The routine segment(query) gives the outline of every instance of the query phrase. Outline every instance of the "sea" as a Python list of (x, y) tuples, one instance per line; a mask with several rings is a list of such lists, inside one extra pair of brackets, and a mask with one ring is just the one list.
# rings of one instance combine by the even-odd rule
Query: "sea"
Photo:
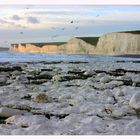
[(14, 63), (19, 62), (61, 62), (59, 61), (66, 62), (129, 62), (134, 61), (139, 63), (140, 62), (140, 58), (139, 56), (135, 57), (135, 58), (131, 56), (132, 57), (120, 56), (122, 57), (110, 56), (101, 56), (97, 55), (81, 54), (77, 55), (73, 54), (54, 54), (38, 53), (22, 53), (6, 52), (0, 52), (0, 62), (10, 62)]

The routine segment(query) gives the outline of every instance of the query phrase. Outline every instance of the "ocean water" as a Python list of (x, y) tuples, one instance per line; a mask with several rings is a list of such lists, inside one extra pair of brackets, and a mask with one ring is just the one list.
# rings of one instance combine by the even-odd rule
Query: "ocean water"
[(132, 58), (116, 57), (104, 56), (90, 55), (86, 54), (78, 55), (59, 54), (49, 54), (41, 53), (43, 54), (37, 53), (21, 53), (5, 52), (0, 52), (0, 62), (43, 62), (41, 61), (50, 62), (57, 62), (62, 61), (67, 62), (71, 61), (74, 62), (78, 61), (83, 62), (107, 62), (124, 61), (140, 61), (140, 58)]

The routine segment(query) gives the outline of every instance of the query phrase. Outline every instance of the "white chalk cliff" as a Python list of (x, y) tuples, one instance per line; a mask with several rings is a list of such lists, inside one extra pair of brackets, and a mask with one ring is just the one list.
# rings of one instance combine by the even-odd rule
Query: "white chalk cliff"
[(41, 47), (39, 47), (39, 46), (28, 43), (23, 45), (24, 44), (12, 44), (11, 49), (10, 47), (10, 51), (17, 52), (22, 52), (39, 53), (58, 53), (75, 54), (85, 54), (85, 53), (89, 54), (94, 52), (95, 46), (92, 45), (87, 43), (84, 41), (80, 39), (76, 38), (74, 38), (70, 39), (67, 43), (60, 45), (45, 45)]
[(93, 54), (112, 55), (131, 54), (140, 54), (140, 34), (132, 32), (117, 32), (113, 33), (109, 33), (100, 37), (96, 46), (90, 44), (81, 39), (75, 38), (70, 39), (67, 43), (60, 45), (53, 45), (47, 44), (40, 47), (39, 46), (28, 43), (20, 44), (12, 44), (10, 51), (19, 52), (44, 53), (56, 53), (75, 54)]
[(100, 37), (98, 42), (94, 53), (99, 54), (117, 55), (126, 54), (140, 54), (140, 34), (126, 33), (120, 32), (122, 33), (109, 33)]

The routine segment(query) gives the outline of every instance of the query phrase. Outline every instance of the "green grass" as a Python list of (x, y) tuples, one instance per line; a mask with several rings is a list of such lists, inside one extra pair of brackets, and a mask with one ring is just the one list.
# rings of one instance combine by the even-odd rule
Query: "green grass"
[[(35, 45), (39, 47), (43, 47), (45, 45), (61, 45), (67, 43), (65, 42), (50, 42), (46, 43), (42, 42), (43, 43), (20, 43), (22, 46), (26, 46), (26, 44), (30, 44)], [(12, 45), (17, 45), (18, 48), (18, 44), (20, 44), (18, 43), (13, 44), (15, 43), (11, 44)]]
[[(35, 45), (39, 47), (41, 47), (45, 45), (61, 45), (67, 42), (49, 42), (47, 43), (28, 43), (34, 45)], [(21, 43), (21, 45), (25, 46), (27, 43)]]
[(75, 37), (81, 39), (88, 43), (92, 45), (95, 45), (96, 46), (99, 39), (99, 37)]
[[(92, 45), (95, 45), (96, 47), (99, 37), (77, 37), (75, 38), (81, 39), (88, 43)], [(50, 42), (46, 43), (42, 42), (43, 43), (29, 43), (29, 44), (35, 45), (39, 47), (41, 47), (45, 45), (61, 45), (66, 43), (68, 42)], [(22, 46), (26, 46), (27, 43), (21, 43)], [(15, 44), (10, 44), (13, 45)]]
[(122, 31), (118, 33), (127, 33), (136, 34), (140, 34), (140, 31), (138, 30), (134, 31)]

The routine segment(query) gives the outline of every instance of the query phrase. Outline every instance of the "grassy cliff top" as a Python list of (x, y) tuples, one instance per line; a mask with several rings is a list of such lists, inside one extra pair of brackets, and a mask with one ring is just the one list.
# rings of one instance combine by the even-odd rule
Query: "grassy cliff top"
[(99, 37), (77, 37), (75, 38), (81, 39), (88, 43), (92, 45), (95, 45), (96, 47)]
[[(50, 42), (46, 43), (42, 42), (43, 43), (19, 43), (23, 46), (26, 46), (26, 44), (30, 44), (35, 45), (39, 47), (43, 47), (45, 45), (61, 45), (67, 43), (65, 42)], [(18, 45), (18, 43), (14, 43), (16, 44), (10, 44), (13, 45)]]
[[(97, 44), (99, 37), (75, 37), (82, 40), (83, 40), (88, 43), (92, 45), (97, 45)], [(68, 42), (50, 42), (46, 43), (42, 42), (42, 43), (28, 43), (30, 44), (35, 45), (39, 47), (41, 47), (45, 45), (62, 45)], [(26, 46), (26, 44), (29, 44), (27, 43), (21, 43), (21, 45)], [(19, 43), (14, 43), (16, 44), (10, 44), (12, 45), (16, 45)]]
[(137, 30), (133, 31), (122, 31), (118, 33), (127, 33), (136, 34), (140, 34), (140, 30)]

